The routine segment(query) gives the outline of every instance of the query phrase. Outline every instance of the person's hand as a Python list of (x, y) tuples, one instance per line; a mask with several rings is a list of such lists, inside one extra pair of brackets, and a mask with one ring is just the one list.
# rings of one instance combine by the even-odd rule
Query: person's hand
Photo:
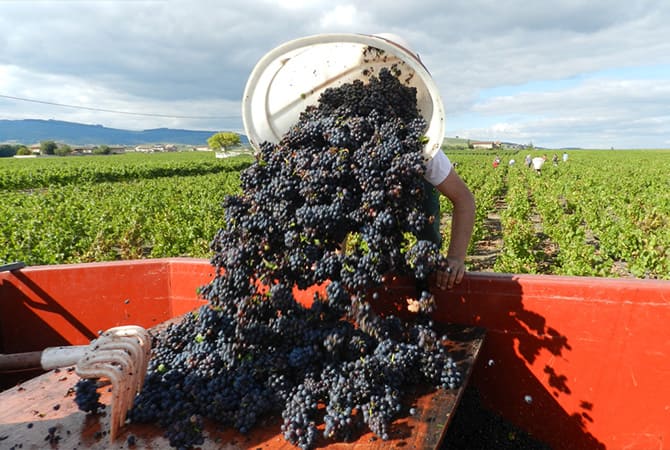
[(455, 284), (460, 284), (465, 274), (465, 265), (463, 261), (452, 258), (447, 258), (447, 265), (445, 269), (437, 269), (435, 281), (437, 287), (443, 290), (448, 289), (452, 289)]

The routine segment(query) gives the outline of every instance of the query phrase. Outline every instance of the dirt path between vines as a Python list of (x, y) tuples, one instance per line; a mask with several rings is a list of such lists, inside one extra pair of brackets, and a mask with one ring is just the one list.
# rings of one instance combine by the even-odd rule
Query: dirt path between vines
[(492, 272), (503, 245), (502, 232), (499, 210), (496, 206), (496, 211), (489, 213), (484, 222), (484, 226), (486, 230), (485, 238), (474, 243), (474, 248), (466, 258), (466, 263), (470, 271), (487, 272)]
[(474, 243), (474, 249), (470, 252), (466, 258), (466, 263), (470, 271), (487, 272), (493, 272), (496, 261), (503, 247), (502, 233), (502, 229), (500, 217), (500, 211), (504, 210), (507, 206), (504, 199), (505, 193), (504, 191), (496, 201), (494, 210), (489, 213), (483, 224), (485, 231), (484, 238)]
[[(494, 210), (489, 213), (484, 221), (484, 238), (474, 243), (474, 248), (465, 259), (470, 271), (485, 272), (493, 272), (497, 260), (503, 248), (502, 229), (500, 212), (507, 208), (505, 197), (506, 192), (502, 192), (496, 201)], [(533, 212), (529, 218), (534, 225), (535, 233), (539, 241), (534, 249), (536, 256), (538, 273), (551, 273), (552, 266), (558, 251), (557, 245), (544, 233), (541, 216), (535, 210), (535, 206), (531, 198)]]

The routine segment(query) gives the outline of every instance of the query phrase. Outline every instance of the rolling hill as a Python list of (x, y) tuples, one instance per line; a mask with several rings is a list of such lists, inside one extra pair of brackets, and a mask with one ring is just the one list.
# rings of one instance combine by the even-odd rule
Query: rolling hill
[[(174, 129), (165, 128), (151, 129), (138, 131), (110, 128), (99, 125), (93, 125), (53, 120), (25, 119), (21, 120), (0, 120), (0, 143), (18, 143), (28, 145), (36, 144), (42, 141), (50, 140), (71, 145), (137, 145), (142, 144), (165, 143), (192, 145), (206, 145), (208, 138), (218, 131)], [(246, 136), (241, 136), (242, 143), (248, 143)]]

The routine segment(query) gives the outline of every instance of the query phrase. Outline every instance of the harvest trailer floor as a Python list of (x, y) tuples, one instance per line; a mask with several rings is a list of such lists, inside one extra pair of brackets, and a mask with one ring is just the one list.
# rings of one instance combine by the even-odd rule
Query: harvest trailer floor
[[(94, 450), (135, 448), (142, 449), (169, 449), (169, 442), (163, 435), (163, 430), (156, 425), (130, 424), (125, 425), (114, 443), (110, 444), (108, 433), (109, 391), (104, 387), (100, 387), (101, 402), (106, 405), (105, 412), (97, 415), (88, 415), (78, 409), (74, 401), (73, 388), (79, 378), (71, 368), (62, 370), (50, 371), (0, 393), (0, 448), (26, 450), (50, 448), (61, 449), (85, 448)], [(451, 391), (418, 389), (407, 398), (407, 405), (415, 407), (415, 415), (397, 419), (393, 424), (391, 440), (385, 442), (377, 438), (369, 431), (359, 435), (356, 441), (347, 443), (319, 442), (319, 448), (376, 449), (400, 448), (411, 449), (438, 449), (466, 387), (483, 342), (486, 331), (481, 328), (456, 325), (445, 325), (444, 330), (450, 340), (446, 343), (463, 374), (463, 382), (460, 388)], [(213, 423), (206, 423), (205, 443), (197, 448), (204, 449), (291, 449), (296, 448), (286, 441), (280, 433), (280, 418), (269, 418), (249, 434), (243, 435), (229, 429), (222, 430)], [(130, 436), (135, 442), (134, 446), (128, 445)]]

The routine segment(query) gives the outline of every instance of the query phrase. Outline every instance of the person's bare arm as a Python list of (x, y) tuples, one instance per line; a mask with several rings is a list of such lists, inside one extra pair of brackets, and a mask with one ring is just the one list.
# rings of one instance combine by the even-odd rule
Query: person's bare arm
[(471, 191), (453, 168), (443, 182), (436, 186), (437, 190), (449, 199), (453, 205), (453, 212), (451, 226), (451, 235), (447, 255), (448, 267), (445, 271), (438, 270), (436, 277), (436, 286), (442, 289), (451, 288), (462, 281), (465, 271), (465, 258), (472, 234), (475, 217), (475, 200)]

